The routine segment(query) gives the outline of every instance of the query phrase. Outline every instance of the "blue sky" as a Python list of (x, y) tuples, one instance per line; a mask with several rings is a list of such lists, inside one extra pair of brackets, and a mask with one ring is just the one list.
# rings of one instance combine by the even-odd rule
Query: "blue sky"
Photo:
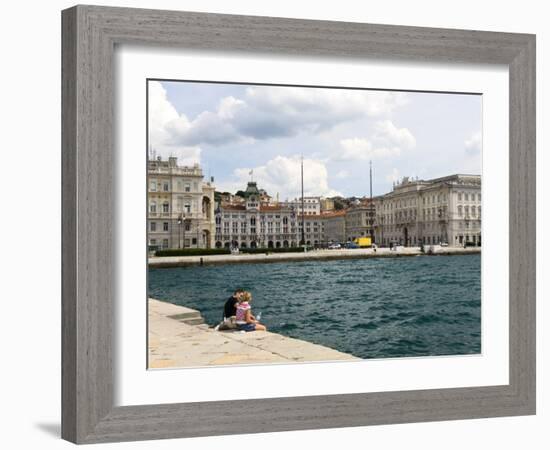
[(333, 195), (356, 196), (368, 195), (369, 183), (368, 177), (369, 161), (373, 164), (373, 195), (389, 192), (393, 183), (405, 175), (427, 179), (455, 173), (481, 174), (481, 137), (482, 97), (478, 95), (404, 92), (184, 82), (149, 81), (149, 128), (150, 146), (161, 156), (177, 156), (183, 164), (200, 163), (206, 176), (213, 175), (218, 190), (234, 192), (245, 187), (252, 169), (254, 179), (273, 196), (278, 194), (281, 200), (298, 196), (300, 188), (300, 159), (303, 154), (305, 189), (307, 195)]

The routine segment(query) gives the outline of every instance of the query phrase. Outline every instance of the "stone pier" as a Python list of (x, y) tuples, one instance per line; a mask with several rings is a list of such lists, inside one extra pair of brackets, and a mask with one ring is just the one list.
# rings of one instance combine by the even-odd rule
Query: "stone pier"
[(289, 363), (320, 361), (358, 360), (359, 358), (327, 347), (269, 332), (216, 331), (205, 324), (199, 312), (192, 309), (149, 298), (148, 309), (148, 343), (149, 369), (212, 366), (244, 364)]
[(481, 247), (443, 247), (436, 245), (427, 245), (423, 254), (419, 247), (398, 247), (392, 250), (388, 248), (379, 248), (375, 250), (370, 248), (329, 250), (314, 250), (306, 252), (271, 253), (266, 249), (266, 253), (252, 254), (231, 254), (191, 256), (150, 257), (147, 264), (152, 268), (163, 268), (218, 264), (283, 262), (298, 261), (371, 258), (390, 257), (410, 257), (422, 255), (453, 255), (476, 254), (481, 253)]

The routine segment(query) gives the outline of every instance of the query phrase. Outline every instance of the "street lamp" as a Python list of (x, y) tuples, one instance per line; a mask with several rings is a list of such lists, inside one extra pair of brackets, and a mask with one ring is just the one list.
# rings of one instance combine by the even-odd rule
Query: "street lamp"
[(177, 223), (179, 225), (178, 238), (178, 248), (181, 249), (181, 240), (183, 221), (183, 216), (181, 213), (178, 218)]

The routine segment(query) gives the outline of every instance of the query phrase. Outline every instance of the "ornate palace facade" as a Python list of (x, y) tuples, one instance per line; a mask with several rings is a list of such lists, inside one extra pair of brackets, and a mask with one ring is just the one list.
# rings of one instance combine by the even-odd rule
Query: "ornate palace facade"
[[(257, 188), (257, 182), (249, 182), (245, 191), (245, 200), (229, 203), (222, 200), (216, 209), (215, 247), (220, 248), (286, 248), (299, 246), (302, 239), (302, 213), (301, 201), (296, 200), (289, 202), (272, 202), (270, 197)], [(319, 213), (320, 203), (319, 197), (304, 198), (304, 240), (307, 245), (320, 245), (323, 239), (324, 231), (324, 225)]]
[(197, 165), (191, 166), (178, 166), (176, 157), (170, 157), (167, 161), (160, 158), (148, 161), (147, 183), (148, 187), (147, 202), (147, 221), (148, 243), (149, 249), (188, 248), (211, 248), (215, 229), (214, 218), (214, 187), (211, 181), (204, 181), (201, 168)]
[(213, 181), (204, 181), (200, 166), (178, 166), (176, 157), (165, 160), (159, 158), (148, 162), (147, 228), (149, 249), (184, 248), (286, 248), (299, 246), (302, 240), (309, 246), (325, 246), (331, 243), (342, 243), (370, 235), (378, 245), (400, 244), (408, 246), (447, 243), (451, 246), (481, 245), (481, 177), (474, 175), (455, 175), (429, 180), (405, 179), (394, 185), (392, 192), (370, 199), (364, 199), (347, 209), (336, 211), (332, 200), (319, 197), (304, 197), (303, 208), (301, 199), (283, 202), (275, 201), (254, 182), (249, 182), (243, 196), (220, 194), (219, 200), (215, 205)]
[(393, 243), (409, 246), (444, 243), (454, 246), (473, 245), (481, 245), (481, 177), (476, 175), (452, 175), (430, 180), (410, 179), (406, 177), (399, 183), (395, 184), (391, 192), (375, 199), (375, 218), (374, 227), (375, 241), (381, 245)]

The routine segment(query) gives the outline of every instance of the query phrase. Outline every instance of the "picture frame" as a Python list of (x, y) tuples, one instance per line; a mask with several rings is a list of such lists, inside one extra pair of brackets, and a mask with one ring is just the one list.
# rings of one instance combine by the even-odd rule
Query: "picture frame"
[[(62, 12), (62, 402), (62, 438), (78, 444), (296, 430), (536, 414), (535, 348), (535, 213), (535, 35), (322, 21), (91, 6), (75, 6)], [(509, 72), (510, 261), (509, 296), (509, 385), (314, 396), (126, 406), (114, 406), (113, 354), (116, 266), (113, 253), (114, 231), (112, 212), (118, 200), (114, 188), (114, 73), (113, 54), (118, 44), (141, 44), (184, 49), (259, 52), (267, 55), (320, 56), (334, 58), (364, 58), (507, 65)]]

